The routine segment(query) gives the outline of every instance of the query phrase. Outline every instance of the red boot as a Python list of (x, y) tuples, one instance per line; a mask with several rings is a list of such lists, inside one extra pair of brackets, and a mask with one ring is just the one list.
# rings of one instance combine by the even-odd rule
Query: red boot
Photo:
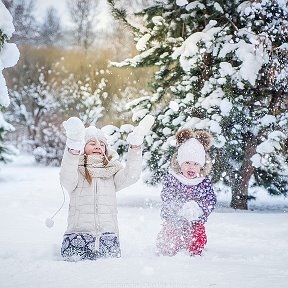
[(198, 224), (200, 225), (193, 225), (193, 232), (188, 238), (186, 244), (187, 242), (187, 250), (190, 252), (191, 256), (200, 255), (201, 255), (204, 248), (207, 242), (207, 238), (204, 225), (202, 224)]

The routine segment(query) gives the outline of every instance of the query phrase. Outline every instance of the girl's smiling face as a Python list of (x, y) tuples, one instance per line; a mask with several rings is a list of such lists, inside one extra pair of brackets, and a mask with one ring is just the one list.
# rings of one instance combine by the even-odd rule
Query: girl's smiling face
[(183, 176), (189, 179), (192, 179), (200, 176), (200, 172), (201, 168), (202, 168), (200, 164), (192, 161), (186, 161), (181, 165), (180, 169)]
[(100, 141), (100, 142), (96, 140), (91, 140), (85, 145), (84, 152), (87, 155), (97, 155), (99, 156), (104, 155), (106, 148), (104, 143)]

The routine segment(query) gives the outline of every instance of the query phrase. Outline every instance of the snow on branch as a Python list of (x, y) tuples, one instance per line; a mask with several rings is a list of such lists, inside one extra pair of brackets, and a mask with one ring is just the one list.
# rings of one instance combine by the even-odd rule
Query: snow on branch
[(15, 44), (11, 43), (6, 43), (7, 40), (9, 40), (15, 30), (13, 24), (13, 19), (11, 15), (4, 5), (1, 0), (0, 5), (0, 20), (1, 18), (0, 27), (0, 106), (8, 107), (10, 101), (6, 84), (6, 82), (2, 73), (3, 69), (14, 66), (18, 62), (19, 56), (19, 51)]

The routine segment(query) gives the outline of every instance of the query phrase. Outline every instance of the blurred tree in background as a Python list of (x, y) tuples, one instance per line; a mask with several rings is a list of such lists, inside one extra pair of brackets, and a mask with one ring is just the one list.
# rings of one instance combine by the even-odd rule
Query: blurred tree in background
[(80, 47), (82, 47), (85, 51), (95, 42), (96, 34), (94, 28), (96, 12), (97, 7), (99, 0), (67, 0), (67, 4), (69, 13), (73, 24), (73, 28), (72, 33), (75, 43)]
[(48, 47), (52, 47), (61, 45), (62, 30), (60, 18), (58, 14), (56, 9), (54, 7), (50, 7), (46, 12), (46, 14), (43, 22), (40, 26), (39, 31), (39, 43)]
[(3, 2), (6, 7), (9, 11), (13, 18), (13, 23), (15, 27), (15, 32), (12, 37), (11, 40), (16, 43), (19, 44), (37, 43), (37, 40), (39, 36), (38, 24), (34, 15), (35, 13), (35, 0), (4, 0)]

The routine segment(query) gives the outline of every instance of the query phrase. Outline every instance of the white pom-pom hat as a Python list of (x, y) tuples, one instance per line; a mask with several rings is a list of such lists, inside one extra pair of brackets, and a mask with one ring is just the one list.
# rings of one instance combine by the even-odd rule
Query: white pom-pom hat
[(85, 137), (84, 137), (86, 145), (89, 141), (97, 140), (103, 142), (106, 146), (108, 145), (107, 140), (103, 132), (99, 129), (94, 126), (90, 126), (87, 128), (85, 128)]
[(190, 138), (182, 144), (180, 146), (178, 149), (177, 156), (177, 162), (178, 162), (180, 166), (185, 162), (187, 161), (191, 161), (195, 162), (199, 164), (203, 167), (204, 166), (206, 161), (205, 152), (204, 146), (196, 139), (194, 138)]

